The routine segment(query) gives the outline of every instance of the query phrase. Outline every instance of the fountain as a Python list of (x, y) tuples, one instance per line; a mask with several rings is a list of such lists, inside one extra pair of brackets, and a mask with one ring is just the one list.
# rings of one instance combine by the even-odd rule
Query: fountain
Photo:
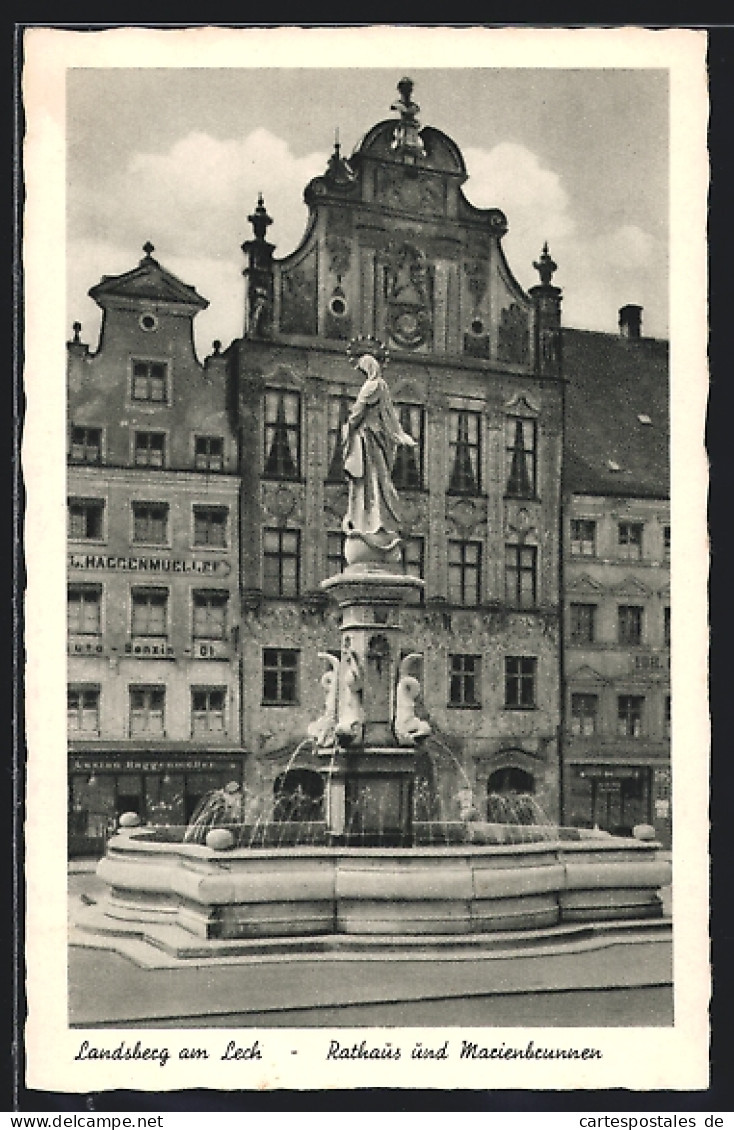
[(288, 763), (291, 769), (301, 749), (311, 744), (322, 762), (324, 811), (317, 814), (297, 792), (279, 812), (231, 784), (207, 797), (187, 829), (142, 829), (131, 813), (122, 818), (97, 871), (110, 889), (80, 928), (110, 936), (129, 934), (182, 956), (235, 952), (255, 939), (368, 938), (398, 947), (413, 937), (437, 946), (462, 938), (476, 944), (492, 936), (508, 938), (520, 931), (562, 932), (599, 923), (637, 922), (662, 916), (660, 888), (670, 881), (670, 868), (652, 841), (551, 826), (534, 808), (532, 798), (490, 798), (490, 820), (481, 820), (465, 774), (454, 819), (434, 811), (425, 790), (416, 787), (416, 757), (428, 741), (441, 742), (414, 709), (420, 690), (420, 657), (400, 653), (400, 606), (423, 582), (400, 568), (398, 499), (389, 473), (397, 446), (414, 443), (400, 426), (381, 367), (385, 360), (384, 347), (371, 339), (358, 339), (350, 348), (364, 381), (344, 428), (343, 451), (350, 496), (344, 522), (346, 567), (321, 585), (341, 611), (339, 656), (322, 651), (324, 707)]

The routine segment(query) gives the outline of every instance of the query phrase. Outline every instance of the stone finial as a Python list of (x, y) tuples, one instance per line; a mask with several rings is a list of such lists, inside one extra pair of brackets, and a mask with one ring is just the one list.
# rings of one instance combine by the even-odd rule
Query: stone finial
[(152, 252), (156, 249), (155, 248), (151, 241), (147, 241), (142, 248), (145, 253), (146, 258), (150, 258), (152, 256)]
[(533, 262), (533, 266), (538, 272), (540, 276), (541, 285), (546, 286), (552, 285), (552, 277), (557, 269), (557, 265), (550, 255), (547, 241), (545, 241), (538, 261)]
[(221, 350), (222, 343), (218, 338), (212, 341), (212, 346), (214, 355), (219, 355)]
[(391, 147), (399, 153), (405, 161), (412, 163), (416, 158), (425, 156), (425, 149), (420, 136), (420, 125), (417, 116), (421, 106), (412, 100), (413, 82), (409, 77), (403, 77), (397, 85), (400, 98), (391, 104), (391, 109), (400, 113), (400, 120), (395, 129)]
[(259, 241), (264, 240), (268, 227), (274, 222), (268, 214), (264, 204), (263, 194), (259, 191), (256, 208), (253, 213), (248, 216), (248, 221), (251, 223), (255, 237)]
[(73, 339), (73, 344), (77, 345), (81, 344), (81, 340), (80, 335), (82, 329), (82, 325), (80, 321), (75, 321), (72, 326), (74, 336)]

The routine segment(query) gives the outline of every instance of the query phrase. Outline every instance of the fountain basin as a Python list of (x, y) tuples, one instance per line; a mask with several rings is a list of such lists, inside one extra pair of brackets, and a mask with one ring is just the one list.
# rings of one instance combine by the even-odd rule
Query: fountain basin
[(150, 923), (173, 925), (202, 940), (350, 935), (388, 936), (467, 935), (541, 928), (573, 923), (661, 917), (660, 888), (670, 882), (670, 863), (661, 857), (658, 844), (607, 836), (570, 839), (560, 829), (556, 839), (531, 842), (418, 846), (412, 848), (297, 846), (283, 850), (239, 847), (222, 853), (199, 844), (171, 842), (151, 829), (123, 830), (112, 838), (96, 873), (110, 887), (98, 907), (108, 927)]

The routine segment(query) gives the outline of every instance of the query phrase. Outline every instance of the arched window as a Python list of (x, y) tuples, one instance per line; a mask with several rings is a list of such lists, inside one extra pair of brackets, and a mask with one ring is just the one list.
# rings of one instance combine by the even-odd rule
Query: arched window
[(535, 778), (530, 772), (514, 766), (508, 766), (497, 770), (489, 777), (487, 785), (487, 819), (493, 823), (535, 824), (541, 822), (538, 817), (538, 809), (533, 795), (535, 791)]

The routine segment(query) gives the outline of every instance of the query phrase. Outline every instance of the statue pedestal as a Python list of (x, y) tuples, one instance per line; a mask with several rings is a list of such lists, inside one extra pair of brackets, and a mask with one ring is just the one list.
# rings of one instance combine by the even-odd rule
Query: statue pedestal
[(370, 564), (353, 565), (322, 583), (322, 589), (338, 602), (341, 612), (341, 653), (335, 751), (323, 751), (330, 763), (324, 767), (327, 827), (334, 843), (349, 844), (407, 846), (412, 840), (414, 753), (413, 745), (402, 745), (395, 735), (396, 691), (401, 660), (399, 611), (410, 592), (423, 586), (422, 579), (392, 572)]

